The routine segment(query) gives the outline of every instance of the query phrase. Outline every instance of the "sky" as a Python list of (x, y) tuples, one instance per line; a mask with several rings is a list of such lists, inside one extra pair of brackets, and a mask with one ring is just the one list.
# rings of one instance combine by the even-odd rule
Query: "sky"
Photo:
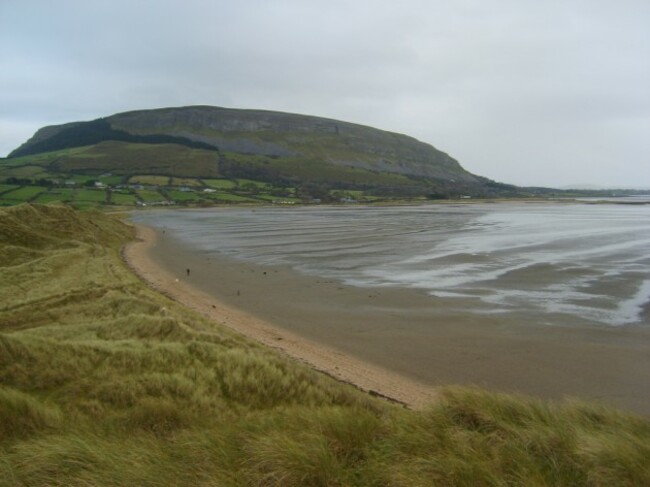
[(102, 117), (128, 110), (191, 105), (204, 105), (275, 110), (328, 117), (410, 135), (450, 154), (471, 172), (505, 183), (534, 186), (650, 187), (650, 0), (399, 0), (180, 0), (0, 0), (0, 156), (5, 156), (43, 126)]

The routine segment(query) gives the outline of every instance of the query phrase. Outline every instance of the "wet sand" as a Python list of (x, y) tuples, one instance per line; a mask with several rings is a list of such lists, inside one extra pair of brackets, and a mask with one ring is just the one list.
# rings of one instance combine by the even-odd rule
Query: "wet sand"
[(140, 275), (166, 294), (216, 320), (340, 379), (417, 407), (435, 398), (435, 387), (448, 384), (477, 385), (502, 392), (519, 392), (545, 398), (581, 397), (650, 416), (650, 326), (585, 326), (567, 321), (566, 327), (540, 324), (541, 316), (522, 314), (479, 314), (466, 312), (471, 302), (458, 299), (434, 298), (418, 290), (391, 288), (357, 288), (334, 281), (304, 275), (282, 266), (261, 266), (196, 252), (176, 240), (169, 232), (163, 235), (139, 226), (145, 242), (129, 246), (125, 253), (131, 264)]

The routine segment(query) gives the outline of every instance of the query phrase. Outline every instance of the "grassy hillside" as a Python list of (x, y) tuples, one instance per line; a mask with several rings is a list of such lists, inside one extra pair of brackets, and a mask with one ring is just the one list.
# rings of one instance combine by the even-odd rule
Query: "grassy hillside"
[(116, 175), (153, 174), (180, 175), (190, 177), (200, 176), (211, 177), (218, 175), (218, 156), (216, 152), (182, 146), (177, 144), (146, 144), (115, 141), (105, 141), (93, 145), (64, 149), (4, 160), (4, 173), (8, 176), (16, 176), (15, 172), (20, 166), (39, 167), (47, 174), (76, 173), (90, 175), (99, 175), (110, 172)]
[(258, 110), (242, 110), (205, 106), (190, 106), (120, 113), (105, 118), (42, 128), (31, 138), (10, 154), (9, 163), (33, 168), (26, 173), (15, 167), (6, 173), (25, 175), (45, 166), (49, 172), (97, 175), (108, 172), (121, 175), (149, 174), (171, 177), (212, 178), (216, 176), (253, 179), (291, 186), (316, 183), (331, 189), (369, 189), (387, 194), (418, 195), (433, 193), (449, 196), (466, 194), (496, 195), (515, 190), (469, 173), (452, 157), (428, 144), (405, 135), (342, 121), (304, 115)]
[(650, 422), (636, 417), (581, 403), (557, 404), (469, 389), (449, 388), (428, 410), (414, 412), (380, 401), (332, 380), (207, 321), (146, 287), (124, 266), (119, 257), (120, 246), (134, 236), (131, 227), (102, 213), (74, 211), (64, 207), (22, 205), (0, 210), (0, 486), (177, 485), (266, 486), (583, 485), (650, 485)]
[(455, 159), (427, 144), (407, 136), (347, 122), (305, 115), (259, 110), (244, 110), (205, 106), (190, 106), (126, 112), (88, 122), (79, 122), (42, 128), (28, 141), (11, 153), (10, 158), (96, 144), (107, 140), (147, 144), (178, 144), (190, 147), (243, 154), (274, 156), (294, 156), (306, 159), (317, 159), (323, 164), (332, 164), (407, 175), (448, 179), (453, 178), (478, 183), (478, 178), (464, 170)]

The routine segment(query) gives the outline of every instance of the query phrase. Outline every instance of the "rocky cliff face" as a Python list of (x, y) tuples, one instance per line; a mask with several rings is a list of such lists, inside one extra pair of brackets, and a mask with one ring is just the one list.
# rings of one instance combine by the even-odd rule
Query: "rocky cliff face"
[(318, 159), (331, 164), (423, 177), (444, 178), (459, 178), (468, 182), (477, 180), (476, 176), (465, 171), (455, 159), (427, 144), (408, 136), (341, 121), (310, 116), (258, 110), (239, 110), (214, 107), (197, 106), (190, 107), (128, 112), (107, 118), (113, 128), (136, 134), (163, 134), (184, 137), (190, 140), (206, 143), (227, 151), (260, 155), (305, 157)]

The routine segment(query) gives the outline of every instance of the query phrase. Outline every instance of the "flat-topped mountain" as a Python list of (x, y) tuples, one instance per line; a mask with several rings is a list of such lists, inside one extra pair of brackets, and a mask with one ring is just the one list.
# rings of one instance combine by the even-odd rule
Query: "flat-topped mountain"
[(500, 185), (468, 172), (452, 157), (428, 144), (405, 135), (347, 122), (311, 116), (260, 110), (244, 110), (205, 106), (191, 106), (126, 112), (87, 122), (76, 122), (42, 128), (29, 140), (11, 153), (10, 158), (31, 156), (43, 159), (43, 154), (51, 154), (48, 170), (63, 172), (73, 172), (92, 175), (109, 172), (113, 174), (154, 174), (178, 177), (238, 177), (293, 184), (314, 183), (346, 188), (379, 188), (387, 191), (450, 194), (488, 194)]

